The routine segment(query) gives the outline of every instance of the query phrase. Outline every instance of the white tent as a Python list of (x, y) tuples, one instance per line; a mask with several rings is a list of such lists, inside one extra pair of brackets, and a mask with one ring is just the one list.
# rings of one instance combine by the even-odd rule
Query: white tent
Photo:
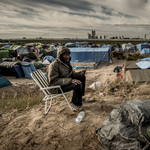
[(47, 59), (45, 60), (44, 60), (42, 64), (47, 65), (51, 64), (50, 63)]
[(135, 46), (132, 45), (132, 43), (127, 43), (129, 44), (122, 44), (122, 49), (125, 50), (123, 49), (128, 49)]

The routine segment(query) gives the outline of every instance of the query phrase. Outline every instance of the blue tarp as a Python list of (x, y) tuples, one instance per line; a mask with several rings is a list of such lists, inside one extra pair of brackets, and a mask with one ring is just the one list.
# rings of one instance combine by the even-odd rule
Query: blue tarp
[(150, 47), (150, 45), (147, 43), (143, 43), (141, 44), (137, 44), (137, 49), (138, 51), (142, 51), (142, 49)]
[(143, 61), (150, 61), (150, 57), (141, 59), (139, 60)]
[(75, 48), (76, 44), (74, 43), (67, 43), (65, 44), (66, 48), (68, 46), (74, 46)]
[(110, 57), (111, 47), (109, 46), (105, 46), (105, 48), (87, 48), (89, 47), (85, 48), (69, 48), (71, 52), (70, 57), (71, 55), (71, 63), (74, 62), (109, 62)]
[(10, 48), (12, 46), (10, 45), (6, 45), (6, 46), (1, 47), (3, 48)]
[(32, 76), (29, 74), (33, 72), (36, 71), (36, 69), (34, 65), (29, 63), (21, 63), (21, 66), (24, 72), (25, 76), (25, 78), (30, 78)]
[(93, 66), (74, 66), (73, 69), (77, 69), (86, 68), (93, 68)]
[(150, 54), (150, 49), (149, 48), (145, 48), (141, 50), (141, 54), (143, 55), (146, 54)]
[(56, 59), (52, 56), (45, 56), (42, 61), (43, 63), (45, 59), (46, 61), (46, 59), (50, 61), (48, 62), (52, 62)]
[(144, 69), (150, 68), (150, 62), (148, 61), (142, 61), (137, 63), (136, 63), (139, 68)]

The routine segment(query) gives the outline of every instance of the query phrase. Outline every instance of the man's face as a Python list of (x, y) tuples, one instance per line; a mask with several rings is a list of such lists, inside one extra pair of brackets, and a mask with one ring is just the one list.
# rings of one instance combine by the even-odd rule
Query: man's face
[(66, 63), (69, 62), (70, 58), (70, 53), (64, 53), (63, 56), (63, 58)]

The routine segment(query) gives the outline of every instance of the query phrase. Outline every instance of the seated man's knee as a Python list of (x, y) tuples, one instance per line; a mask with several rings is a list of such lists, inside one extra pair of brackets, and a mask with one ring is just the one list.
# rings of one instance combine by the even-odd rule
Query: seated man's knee
[(78, 84), (77, 83), (77, 88), (80, 89), (82, 89), (82, 83)]

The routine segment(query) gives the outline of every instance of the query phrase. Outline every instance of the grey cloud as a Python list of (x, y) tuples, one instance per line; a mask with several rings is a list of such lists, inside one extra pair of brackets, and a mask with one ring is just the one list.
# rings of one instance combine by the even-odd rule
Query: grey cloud
[(17, 0), (13, 1), (7, 0), (2, 0), (0, 1), (6, 4), (8, 3), (9, 4), (11, 3), (13, 5), (18, 4), (23, 5), (25, 4), (31, 6), (36, 6), (41, 7), (43, 6), (39, 4), (43, 4), (53, 6), (60, 7), (60, 10), (62, 6), (65, 7), (66, 7), (71, 10), (78, 11), (94, 11), (92, 7), (93, 5), (93, 4), (85, 0), (72, 0), (74, 1), (68, 0), (31, 0), (33, 1), (29, 0)]
[(54, 29), (57, 27), (43, 26), (35, 26), (37, 25), (33, 26), (24, 25), (14, 24), (0, 24), (0, 26), (7, 28), (11, 28), (16, 29), (21, 28), (34, 29)]
[(109, 18), (98, 16), (85, 14), (78, 13), (68, 12), (62, 11), (60, 12), (66, 13), (72, 15), (76, 15), (84, 17), (88, 17), (97, 18), (103, 20), (109, 20)]
[(41, 3), (48, 4), (61, 7), (63, 6), (69, 8), (70, 10), (81, 11), (79, 10), (84, 11), (94, 11), (92, 8), (92, 6), (93, 4), (84, 0), (72, 0), (74, 1), (68, 0), (33, 0), (33, 1)]
[(100, 6), (101, 10), (102, 8), (102, 13), (103, 13), (109, 16), (115, 16), (122, 17), (123, 16), (129, 18), (138, 18), (136, 16), (128, 15), (129, 14), (124, 14), (120, 12), (119, 12), (116, 10), (112, 8), (109, 8), (105, 6)]

